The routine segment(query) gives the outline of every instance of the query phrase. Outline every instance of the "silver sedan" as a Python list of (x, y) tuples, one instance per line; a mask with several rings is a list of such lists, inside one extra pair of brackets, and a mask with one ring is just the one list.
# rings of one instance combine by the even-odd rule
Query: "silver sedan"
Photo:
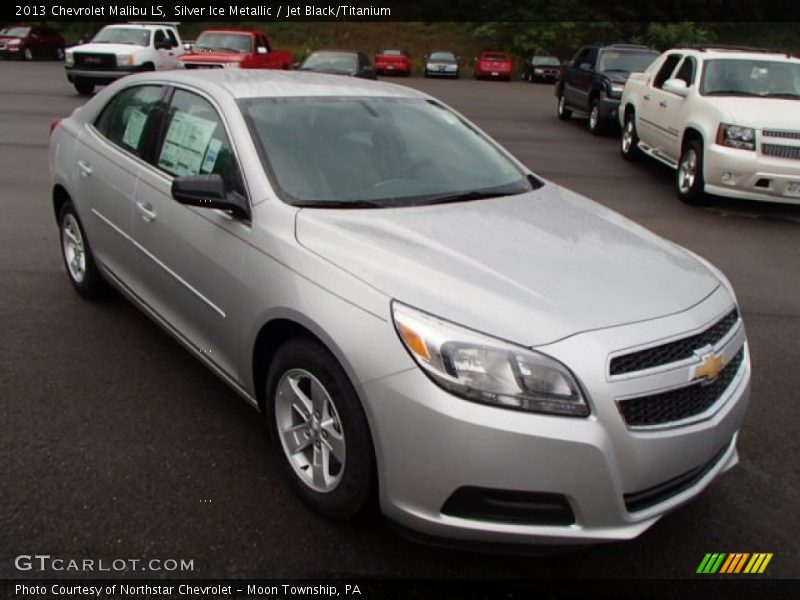
[(588, 200), (535, 175), (463, 116), (430, 96), (400, 86), (310, 73), (213, 70), (134, 75), (112, 84), (53, 129), (50, 147), (53, 201), (68, 278), (80, 295), (95, 299), (110, 283), (164, 328), (263, 414), (288, 482), (315, 509), (333, 518), (355, 517), (374, 499), (389, 518), (422, 535), (499, 543), (578, 543), (633, 538), (664, 514), (696, 496), (738, 460), (736, 442), (749, 398), (750, 362), (744, 328), (729, 281), (708, 262)]

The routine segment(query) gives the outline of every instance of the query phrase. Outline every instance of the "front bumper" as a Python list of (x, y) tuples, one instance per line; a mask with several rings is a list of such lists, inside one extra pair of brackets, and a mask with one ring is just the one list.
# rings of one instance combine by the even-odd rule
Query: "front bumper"
[(600, 95), (598, 103), (600, 115), (600, 119), (604, 121), (610, 121), (617, 122), (619, 118), (619, 109), (621, 98), (617, 98), (609, 96), (604, 93)]
[(75, 83), (76, 80), (81, 80), (90, 81), (98, 85), (106, 85), (128, 75), (141, 72), (141, 67), (137, 66), (119, 66), (113, 70), (88, 69), (77, 67), (65, 67), (66, 76), (70, 83)]
[[(743, 328), (726, 343), (744, 345), (745, 357), (737, 376), (704, 420), (673, 429), (637, 431), (627, 428), (616, 406), (616, 399), (643, 385), (666, 385), (668, 380), (683, 377), (683, 371), (612, 379), (607, 374), (608, 348), (628, 348), (646, 340), (661, 339), (678, 331), (688, 334), (701, 323), (709, 322), (731, 306), (728, 294), (720, 292), (691, 311), (651, 322), (578, 335), (547, 347), (545, 351), (568, 365), (581, 365), (574, 371), (591, 398), (592, 414), (586, 419), (549, 416), (497, 408), (461, 400), (438, 388), (417, 368), (362, 384), (361, 389), (369, 408), (379, 464), (381, 501), (383, 512), (402, 526), (427, 536), (497, 544), (578, 544), (634, 538), (655, 523), (660, 516), (690, 500), (738, 461), (736, 441), (749, 398), (750, 368)], [(575, 522), (561, 525), (455, 516), (441, 510), (456, 491), (466, 487), (561, 496), (569, 503)], [(699, 474), (681, 489), (641, 509), (627, 509), (626, 500), (693, 471)]]
[[(704, 169), (705, 191), (712, 194), (734, 198), (794, 204), (800, 205), (800, 159), (765, 156), (762, 152), (763, 138), (756, 151), (746, 151), (713, 144), (707, 147), (704, 157)], [(779, 141), (778, 143), (788, 146), (794, 142)], [(794, 192), (790, 192), (790, 186), (795, 188)]]

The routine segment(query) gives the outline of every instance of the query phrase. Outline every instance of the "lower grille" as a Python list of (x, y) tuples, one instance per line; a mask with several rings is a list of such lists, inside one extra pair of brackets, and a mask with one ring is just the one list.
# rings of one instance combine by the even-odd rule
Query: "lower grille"
[(800, 146), (790, 146), (775, 144), (770, 144), (762, 143), (761, 148), (762, 154), (766, 156), (791, 159), (800, 160)]
[(117, 65), (116, 55), (103, 53), (84, 53), (76, 52), (74, 55), (75, 66), (85, 69), (96, 69), (100, 70), (115, 69)]
[(713, 405), (725, 392), (738, 372), (744, 357), (744, 348), (742, 348), (721, 371), (716, 379), (708, 383), (699, 383), (653, 395), (618, 401), (618, 407), (627, 426), (632, 427), (646, 427), (681, 421), (701, 414)]
[(730, 448), (732, 439), (708, 462), (672, 479), (642, 491), (623, 495), (626, 508), (629, 512), (640, 511), (665, 501), (674, 496), (692, 487), (717, 465)]
[(502, 490), (466, 486), (458, 489), (449, 497), (442, 508), (442, 514), (475, 520), (533, 525), (572, 525), (575, 521), (574, 513), (564, 495), (559, 494)]
[(781, 138), (788, 139), (800, 139), (800, 131), (782, 130), (765, 130), (761, 133), (763, 137)]

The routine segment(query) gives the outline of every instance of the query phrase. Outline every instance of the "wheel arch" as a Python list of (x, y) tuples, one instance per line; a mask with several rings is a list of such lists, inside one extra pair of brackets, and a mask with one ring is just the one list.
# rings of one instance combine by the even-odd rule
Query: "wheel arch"
[(681, 153), (685, 148), (687, 143), (692, 140), (698, 140), (705, 147), (705, 137), (700, 129), (692, 125), (690, 125), (685, 128), (681, 140)]
[(53, 187), (52, 198), (55, 220), (58, 222), (62, 208), (66, 202), (71, 201), (71, 197), (65, 188), (61, 184), (57, 184)]

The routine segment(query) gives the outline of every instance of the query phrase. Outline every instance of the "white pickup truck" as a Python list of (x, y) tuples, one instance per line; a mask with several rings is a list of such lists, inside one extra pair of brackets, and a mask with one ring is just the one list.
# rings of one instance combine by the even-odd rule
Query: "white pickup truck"
[(800, 204), (800, 59), (784, 52), (728, 47), (675, 48), (665, 53), (644, 72), (631, 75), (622, 94), (619, 117), (622, 128), (621, 151), (622, 157), (632, 161), (643, 153), (676, 169), (675, 183), (679, 199), (689, 203), (701, 203), (708, 194), (745, 199)]
[(65, 66), (67, 77), (81, 95), (91, 95), (96, 85), (105, 85), (134, 72), (175, 69), (182, 66), (178, 59), (185, 52), (177, 28), (177, 23), (131, 23), (107, 26), (101, 29), (89, 43), (69, 48), (65, 55)]

